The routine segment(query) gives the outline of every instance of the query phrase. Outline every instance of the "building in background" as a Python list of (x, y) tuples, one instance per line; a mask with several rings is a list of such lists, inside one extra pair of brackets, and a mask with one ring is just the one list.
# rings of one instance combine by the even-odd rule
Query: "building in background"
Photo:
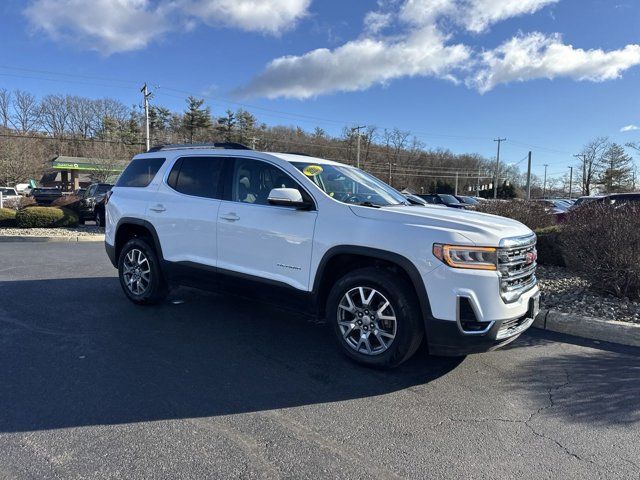
[(114, 183), (119, 174), (122, 172), (128, 162), (123, 160), (103, 159), (80, 157), (56, 156), (50, 162), (50, 169), (44, 173), (40, 181), (40, 186), (60, 188), (63, 192), (73, 192), (81, 188), (85, 188), (92, 183), (96, 182), (105, 183)]

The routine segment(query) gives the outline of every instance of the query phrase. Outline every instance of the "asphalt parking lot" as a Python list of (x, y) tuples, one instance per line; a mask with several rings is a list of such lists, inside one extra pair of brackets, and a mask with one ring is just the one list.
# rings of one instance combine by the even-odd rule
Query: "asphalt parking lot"
[(326, 327), (305, 316), (243, 299), (184, 289), (173, 292), (171, 301), (156, 307), (137, 307), (126, 301), (101, 243), (0, 243), (0, 478), (517, 478), (640, 478), (640, 350), (531, 331), (507, 349), (462, 359), (428, 358), (423, 351), (399, 369), (384, 373), (356, 366), (340, 355)]

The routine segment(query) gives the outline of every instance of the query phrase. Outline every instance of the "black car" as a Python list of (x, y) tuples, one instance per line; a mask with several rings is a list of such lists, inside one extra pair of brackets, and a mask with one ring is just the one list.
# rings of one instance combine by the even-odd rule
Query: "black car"
[(434, 204), (444, 205), (448, 207), (455, 208), (466, 208), (466, 205), (460, 202), (454, 195), (446, 194), (420, 194), (419, 197), (423, 199), (429, 203)]
[(112, 189), (113, 185), (105, 183), (94, 183), (88, 187), (77, 204), (74, 209), (78, 214), (81, 221), (94, 221), (100, 226), (104, 226), (105, 198), (106, 194)]
[(32, 189), (28, 195), (35, 200), (38, 205), (50, 205), (54, 201), (59, 198), (63, 195), (61, 190), (57, 188), (53, 187), (38, 187)]
[(455, 198), (459, 200), (462, 203), (467, 206), (475, 206), (479, 204), (479, 201), (472, 197), (468, 196), (466, 196), (456, 195)]
[(636, 192), (634, 193), (629, 193), (611, 194), (604, 197), (604, 203), (611, 205), (620, 205), (626, 203), (636, 203), (640, 202), (640, 193)]

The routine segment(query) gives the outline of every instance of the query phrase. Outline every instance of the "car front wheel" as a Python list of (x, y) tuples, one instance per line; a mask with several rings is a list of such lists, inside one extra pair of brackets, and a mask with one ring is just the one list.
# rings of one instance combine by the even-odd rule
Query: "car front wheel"
[(368, 366), (386, 368), (395, 367), (410, 358), (420, 345), (424, 334), (419, 307), (411, 284), (402, 277), (391, 271), (371, 267), (360, 269), (349, 273), (336, 282), (329, 295), (327, 305), (327, 315), (341, 349), (346, 355), (360, 363)]

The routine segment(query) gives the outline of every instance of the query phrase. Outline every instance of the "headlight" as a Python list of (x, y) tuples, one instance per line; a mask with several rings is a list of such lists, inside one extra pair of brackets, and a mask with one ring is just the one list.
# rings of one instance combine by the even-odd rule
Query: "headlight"
[(433, 255), (449, 266), (455, 268), (471, 269), (490, 270), (496, 270), (497, 260), (497, 249), (492, 247), (480, 247), (433, 244)]

